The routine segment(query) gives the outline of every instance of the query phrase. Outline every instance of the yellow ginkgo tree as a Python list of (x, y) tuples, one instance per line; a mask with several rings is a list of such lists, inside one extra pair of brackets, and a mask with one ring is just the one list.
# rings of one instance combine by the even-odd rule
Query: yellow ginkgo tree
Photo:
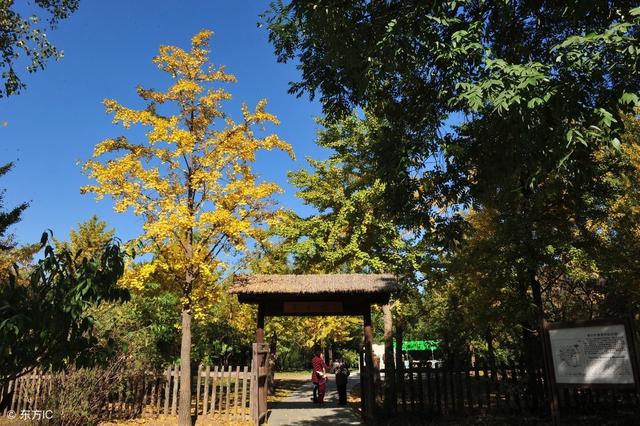
[(107, 112), (114, 114), (114, 123), (120, 123), (126, 129), (135, 124), (149, 127), (146, 137), (135, 142), (124, 136), (107, 139), (95, 146), (92, 159), (84, 163), (84, 172), (96, 183), (82, 187), (82, 193), (95, 193), (98, 200), (110, 195), (117, 212), (131, 211), (144, 219), (143, 230), (135, 242), (138, 253), (153, 256), (150, 262), (130, 268), (123, 281), (130, 289), (143, 288), (148, 277), (158, 273), (168, 277), (182, 297), (182, 326), (179, 416), (181, 425), (190, 424), (191, 376), (190, 372), (191, 318), (206, 315), (206, 309), (216, 303), (228, 261), (233, 253), (243, 250), (248, 241), (261, 233), (261, 227), (274, 213), (271, 207), (271, 196), (280, 189), (276, 184), (261, 182), (251, 170), (258, 150), (282, 149), (293, 158), (292, 148), (275, 134), (263, 135), (265, 124), (278, 124), (276, 117), (265, 111), (266, 100), (260, 101), (252, 112), (244, 103), (241, 110), (242, 120), (235, 120), (221, 110), (221, 102), (230, 99), (231, 95), (220, 87), (220, 83), (235, 82), (235, 77), (208, 62), (210, 31), (202, 31), (193, 37), (190, 52), (174, 46), (162, 46), (153, 62), (173, 79), (172, 84), (166, 91), (138, 88), (138, 95), (147, 103), (144, 109), (128, 108), (113, 100), (104, 100)]

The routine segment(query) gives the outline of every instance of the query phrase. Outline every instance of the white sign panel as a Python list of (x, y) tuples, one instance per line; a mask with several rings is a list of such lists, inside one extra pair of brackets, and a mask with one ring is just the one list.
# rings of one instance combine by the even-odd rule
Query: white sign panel
[(556, 380), (557, 384), (634, 384), (634, 379), (631, 360), (624, 325), (607, 325), (605, 326), (596, 326), (554, 329), (548, 331), (549, 335)]

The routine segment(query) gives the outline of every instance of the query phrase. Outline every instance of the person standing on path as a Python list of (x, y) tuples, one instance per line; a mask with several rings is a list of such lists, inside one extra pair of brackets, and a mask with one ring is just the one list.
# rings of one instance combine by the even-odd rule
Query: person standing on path
[(325, 396), (328, 379), (326, 376), (326, 372), (320, 375), (318, 383), (318, 403), (323, 405), (324, 401), (324, 396)]
[(345, 363), (341, 362), (335, 371), (335, 375), (336, 385), (339, 397), (339, 405), (347, 405), (347, 387), (348, 377), (350, 373)]
[[(319, 397), (320, 395), (320, 385), (324, 384), (326, 390), (326, 372), (328, 368), (323, 358), (320, 350), (316, 349), (314, 352), (314, 356), (311, 361), (312, 367), (313, 396), (312, 400), (314, 403), (321, 402)], [(321, 395), (324, 396), (324, 391)]]

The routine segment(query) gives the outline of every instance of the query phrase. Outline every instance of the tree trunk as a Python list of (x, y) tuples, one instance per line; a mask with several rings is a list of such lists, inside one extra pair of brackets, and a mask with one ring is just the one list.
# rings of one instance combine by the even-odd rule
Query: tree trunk
[(403, 392), (404, 386), (404, 364), (402, 347), (403, 339), (403, 327), (400, 321), (396, 321), (395, 328), (395, 338), (396, 344), (395, 353), (396, 359), (395, 358), (396, 375), (395, 386), (396, 392), (396, 396), (399, 392)]
[(485, 332), (485, 339), (487, 346), (487, 350), (488, 362), (490, 366), (494, 367), (496, 366), (494, 349), (493, 344), (493, 336), (490, 330), (488, 328)]
[(493, 345), (493, 336), (491, 331), (488, 327), (485, 332), (485, 339), (487, 346), (487, 359), (488, 363), (491, 368), (491, 378), (493, 381), (497, 380), (497, 365)]
[(403, 337), (403, 329), (402, 324), (396, 323), (396, 332), (395, 336), (396, 346), (395, 350), (396, 356), (395, 365), (397, 370), (402, 370), (404, 366), (403, 353), (402, 349)]
[(390, 304), (383, 305), (384, 325), (384, 333), (385, 351), (384, 355), (385, 375), (385, 382), (384, 380), (385, 391), (384, 408), (387, 415), (393, 415), (396, 413), (397, 403), (395, 380), (395, 368), (393, 348), (393, 320)]
[(179, 393), (178, 422), (179, 426), (192, 426), (191, 407), (191, 330), (191, 320), (192, 316), (190, 307), (187, 305), (183, 305), (182, 312), (182, 333), (180, 359), (180, 380)]
[(369, 420), (373, 418), (376, 407), (375, 393), (376, 375), (376, 369), (374, 364), (372, 347), (373, 341), (373, 332), (371, 316), (371, 309), (370, 307), (364, 312), (363, 319), (364, 326), (363, 329), (365, 354), (365, 368), (364, 377), (366, 377), (366, 386), (363, 390), (362, 396), (365, 402), (365, 409), (363, 412), (365, 419)]
[(543, 304), (541, 286), (536, 276), (536, 270), (530, 270), (530, 285), (532, 292), (532, 297), (536, 312), (535, 311), (536, 318), (533, 322), (531, 329), (538, 330), (538, 334), (532, 337), (532, 348), (531, 352), (533, 356), (530, 362), (530, 367), (528, 371), (528, 377), (529, 387), (532, 391), (537, 393), (541, 398), (544, 391), (539, 385), (536, 379), (536, 371), (544, 366), (542, 361), (544, 355), (542, 349), (543, 330), (541, 328), (544, 318), (544, 308)]
[[(531, 300), (532, 306), (529, 318), (523, 318), (522, 323), (523, 331), (523, 351), (522, 358), (529, 375), (530, 386), (534, 386), (535, 380), (534, 371), (541, 366), (542, 357), (541, 334), (536, 332), (544, 317), (544, 307), (542, 301), (541, 287), (536, 276), (539, 264), (539, 257), (534, 242), (535, 238), (536, 220), (532, 215), (533, 211), (534, 193), (528, 183), (528, 174), (522, 174), (521, 179), (522, 202), (519, 209), (521, 226), (520, 237), (523, 251), (524, 267), (519, 278), (521, 294), (524, 300)], [(531, 296), (528, 295), (531, 290)]]

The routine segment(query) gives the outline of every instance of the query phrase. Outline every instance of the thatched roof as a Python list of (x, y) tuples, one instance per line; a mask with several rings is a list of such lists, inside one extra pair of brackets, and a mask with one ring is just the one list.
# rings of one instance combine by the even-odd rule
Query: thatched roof
[(329, 295), (358, 295), (390, 294), (395, 288), (397, 282), (392, 274), (310, 274), (308, 275), (241, 275), (234, 277), (234, 283), (230, 289), (231, 293), (241, 295)]

